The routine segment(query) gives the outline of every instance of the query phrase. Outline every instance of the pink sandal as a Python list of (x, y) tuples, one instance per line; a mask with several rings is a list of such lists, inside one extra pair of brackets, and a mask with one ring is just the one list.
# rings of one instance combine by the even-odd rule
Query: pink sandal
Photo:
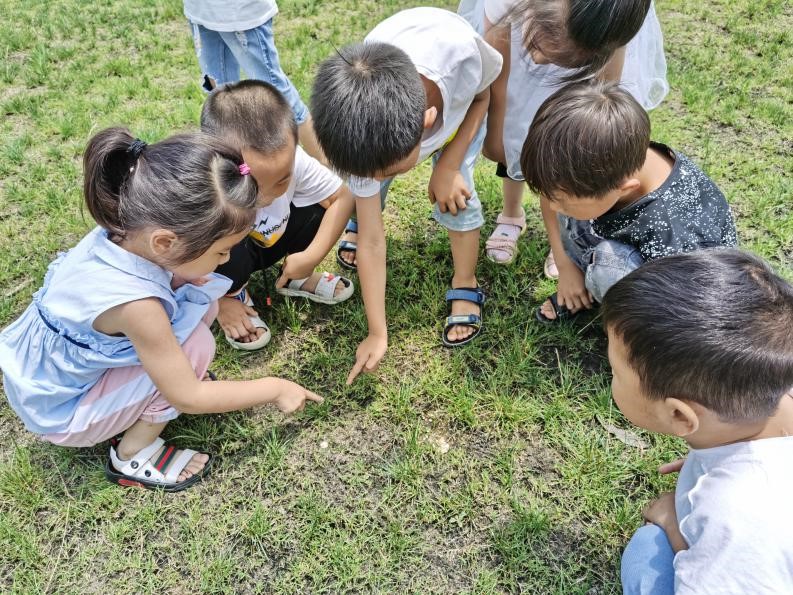
[(545, 260), (544, 267), (544, 273), (547, 278), (555, 280), (559, 278), (559, 274), (558, 269), (556, 265), (554, 255), (552, 250), (550, 250)]
[(520, 217), (507, 217), (502, 214), (499, 214), (496, 221), (497, 224), (491, 235), (486, 242), (486, 254), (488, 259), (497, 264), (506, 265), (511, 264), (516, 259), (518, 252), (518, 238), (525, 233), (527, 225), (526, 224), (525, 213)]

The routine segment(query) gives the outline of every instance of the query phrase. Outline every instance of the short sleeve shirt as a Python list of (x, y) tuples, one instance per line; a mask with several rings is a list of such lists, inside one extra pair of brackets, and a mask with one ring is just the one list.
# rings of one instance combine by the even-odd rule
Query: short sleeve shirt
[(793, 491), (793, 437), (778, 437), (742, 442), (706, 449), (691, 450), (680, 473), (675, 493), (675, 506), (679, 530), (689, 547), (674, 557), (675, 593), (679, 595), (779, 595), (793, 592), (793, 508), (790, 504), (790, 496)]
[[(394, 45), (406, 52), (420, 74), (433, 81), (438, 87), (443, 99), (443, 109), (441, 125), (422, 138), (419, 159), (426, 159), (447, 144), (453, 137), (463, 120), (475, 96), (487, 89), (500, 73), (502, 62), (502, 56), (482, 38), (465, 19), (452, 12), (437, 8), (421, 7), (402, 11), (383, 21), (366, 36), (365, 42), (377, 41)], [(371, 179), (353, 177), (350, 181), (350, 188), (355, 196), (370, 196), (378, 194), (379, 183)]]
[(275, 0), (184, 0), (184, 15), (192, 22), (203, 26), (210, 30), (222, 32), (243, 31), (256, 28), (273, 18), (279, 11)]
[(290, 217), (290, 204), (300, 207), (307, 207), (318, 203), (330, 197), (339, 190), (342, 184), (342, 180), (332, 172), (306, 153), (299, 145), (296, 150), (295, 161), (289, 186), (286, 192), (267, 206), (257, 210), (254, 227), (249, 236), (264, 247), (271, 247), (282, 237)]
[(681, 153), (676, 153), (663, 144), (652, 143), (650, 147), (674, 160), (673, 168), (667, 179), (659, 188), (624, 208), (593, 220), (593, 229), (598, 236), (637, 247), (645, 260), (711, 247), (737, 245), (737, 237), (732, 213), (724, 196), (712, 180), (687, 157)]

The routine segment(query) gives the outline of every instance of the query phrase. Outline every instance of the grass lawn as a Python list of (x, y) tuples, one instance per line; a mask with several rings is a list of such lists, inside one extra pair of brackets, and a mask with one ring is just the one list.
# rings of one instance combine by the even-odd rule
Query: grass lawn
[[(478, 273), (490, 297), (485, 313), (486, 333), (470, 347), (449, 352), (440, 346), (439, 333), (446, 310), (442, 295), (452, 274), (447, 235), (431, 221), (425, 191), (429, 170), (424, 166), (393, 184), (386, 222), (388, 233), (390, 350), (380, 371), (348, 388), (343, 385), (358, 343), (366, 334), (360, 295), (336, 309), (277, 299), (263, 314), (275, 337), (264, 352), (245, 355), (232, 351), (221, 338), (214, 370), (227, 379), (277, 374), (300, 382), (327, 397), (325, 404), (288, 419), (270, 409), (180, 419), (166, 428), (166, 438), (219, 455), (212, 477), (192, 490), (175, 495), (119, 489), (103, 479), (106, 446), (78, 450), (53, 447), (30, 436), (4, 401), (0, 413), (0, 591), (25, 593), (204, 592), (619, 593), (619, 552), (640, 521), (641, 505), (675, 480), (657, 476), (656, 466), (685, 452), (682, 441), (636, 432), (646, 447), (626, 446), (612, 430), (630, 427), (611, 402), (604, 338), (598, 323), (550, 328), (535, 324), (532, 311), (554, 287), (541, 276), (546, 248), (535, 199), (526, 196), (531, 226), (516, 264), (504, 269), (482, 260)], [(179, 0), (55, 0), (46, 3), (0, 0), (0, 243), (0, 326), (5, 326), (26, 306), (55, 254), (74, 245), (93, 225), (81, 209), (81, 154), (88, 137), (101, 127), (121, 123), (149, 142), (196, 125), (202, 100), (197, 62)], [(793, 124), (793, 11), (785, 0), (659, 0), (657, 8), (665, 34), (671, 94), (652, 115), (653, 137), (689, 154), (718, 182), (733, 206), (743, 245), (770, 260), (788, 279), (793, 277), (792, 151)], [(315, 65), (337, 46), (357, 40), (384, 16), (420, 2), (389, 0), (282, 0), (275, 30), (284, 68), (307, 99)], [(489, 221), (482, 233), (487, 237), (500, 204), (500, 186), (490, 163), (481, 163), (477, 183)]]

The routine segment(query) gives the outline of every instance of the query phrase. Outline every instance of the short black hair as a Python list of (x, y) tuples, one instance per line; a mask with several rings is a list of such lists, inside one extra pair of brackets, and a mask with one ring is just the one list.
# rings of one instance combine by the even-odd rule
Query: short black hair
[(758, 257), (736, 249), (715, 248), (665, 257), (645, 264), (613, 285), (604, 298), (602, 313), (605, 328), (621, 339), (626, 347), (630, 365), (638, 374), (643, 390), (650, 399), (677, 397), (698, 403), (718, 414), (724, 421), (745, 422), (766, 418), (774, 414), (782, 397), (793, 388), (793, 286), (778, 276)]
[(320, 64), (313, 86), (311, 109), (316, 135), (324, 153), (333, 167), (344, 174), (369, 177), (388, 168), (408, 156), (421, 141), (426, 103), (426, 93), (418, 71), (406, 53), (394, 45), (378, 42), (366, 42), (345, 47)]
[(290, 139), (297, 141), (297, 125), (290, 105), (279, 91), (273, 86), (263, 81), (252, 79), (248, 79), (239, 82), (224, 84), (212, 91), (204, 102), (201, 114), (201, 131), (226, 140), (239, 148), (250, 148), (269, 155), (285, 147)]
[(521, 154), (521, 168), (527, 184), (535, 192), (553, 201), (555, 192), (562, 191), (576, 197), (599, 198), (619, 187), (624, 180), (643, 166), (650, 143), (650, 122), (647, 113), (631, 95), (614, 82), (584, 81), (566, 85), (545, 100), (537, 112), (524, 142)]

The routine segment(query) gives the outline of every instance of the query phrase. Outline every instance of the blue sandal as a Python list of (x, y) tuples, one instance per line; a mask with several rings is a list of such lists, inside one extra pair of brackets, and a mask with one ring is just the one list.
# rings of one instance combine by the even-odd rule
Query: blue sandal
[[(481, 315), (470, 314), (468, 315), (451, 315), (446, 318), (446, 323), (443, 330), (442, 339), (444, 346), (449, 347), (456, 347), (464, 345), (470, 342), (480, 334), (482, 330), (483, 324)], [(479, 305), (481, 313), (486, 299), (486, 295), (480, 287), (474, 288), (463, 288), (451, 289), (446, 292), (446, 299), (447, 303), (456, 300), (464, 300)], [(474, 333), (462, 340), (458, 341), (450, 341), (448, 338), (448, 332), (456, 326), (469, 326), (475, 329)]]
[[(348, 252), (357, 252), (357, 243), (352, 241), (342, 240), (337, 248), (336, 257), (338, 264), (342, 267), (348, 270), (357, 271), (357, 265), (349, 263), (342, 258), (340, 253), (343, 251)], [(349, 219), (345, 228), (345, 232), (358, 233), (358, 226), (355, 220)]]

